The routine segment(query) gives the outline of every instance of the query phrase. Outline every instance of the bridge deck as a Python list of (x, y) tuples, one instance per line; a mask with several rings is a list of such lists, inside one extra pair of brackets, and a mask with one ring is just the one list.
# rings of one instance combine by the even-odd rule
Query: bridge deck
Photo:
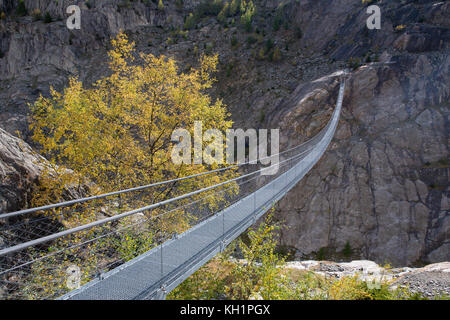
[(60, 299), (92, 300), (97, 299), (161, 299), (183, 281), (214, 256), (249, 227), (266, 212), (294, 186), (315, 165), (327, 148), (332, 139), (338, 123), (345, 87), (345, 81), (341, 82), (336, 108), (332, 117), (324, 130), (324, 134), (307, 155), (302, 157), (293, 167), (266, 185), (261, 188), (175, 238), (168, 241), (131, 260), (83, 286), (61, 297)]

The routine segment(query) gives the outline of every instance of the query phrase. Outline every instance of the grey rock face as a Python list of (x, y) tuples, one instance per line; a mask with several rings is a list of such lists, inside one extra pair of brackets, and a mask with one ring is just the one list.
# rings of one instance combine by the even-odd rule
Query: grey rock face
[(0, 128), (0, 213), (18, 210), (26, 205), (34, 183), (36, 182), (42, 169), (42, 164), (45, 159), (33, 152), (29, 145), (22, 140), (11, 135)]
[[(278, 218), (286, 222), (289, 228), (281, 233), (282, 244), (297, 248), (299, 256), (307, 256), (318, 252), (322, 248), (328, 248), (332, 252), (341, 252), (348, 242), (356, 256), (382, 263), (389, 262), (395, 265), (407, 265), (424, 262), (449, 260), (450, 213), (448, 209), (449, 185), (448, 145), (449, 129), (450, 55), (395, 55), (389, 63), (372, 64), (359, 68), (350, 75), (344, 100), (342, 117), (334, 139), (323, 157), (316, 166), (279, 204)], [(313, 83), (300, 86), (279, 113), (272, 116), (272, 127), (279, 125), (286, 135), (282, 141), (291, 146), (313, 135), (317, 129), (310, 129), (312, 123), (317, 122), (323, 125), (334, 107), (337, 83), (330, 78), (324, 78)]]
[[(38, 154), (24, 141), (8, 133), (4, 130), (0, 128), (0, 213), (15, 211), (23, 208), (29, 206), (34, 187), (39, 181), (40, 175), (48, 163), (46, 159)], [(68, 200), (78, 198), (89, 194), (90, 185), (84, 184), (80, 186), (66, 185), (62, 194), (63, 200)]]

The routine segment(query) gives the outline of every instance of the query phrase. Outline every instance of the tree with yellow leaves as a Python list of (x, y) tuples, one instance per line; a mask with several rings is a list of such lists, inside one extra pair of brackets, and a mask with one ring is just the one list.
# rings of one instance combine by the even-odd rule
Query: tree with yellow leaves
[[(51, 89), (51, 98), (40, 97), (32, 107), (33, 113), (30, 127), (34, 131), (33, 139), (42, 146), (43, 153), (55, 163), (62, 164), (73, 170), (80, 176), (95, 182), (103, 192), (107, 192), (198, 173), (212, 168), (203, 164), (190, 166), (173, 164), (170, 157), (172, 131), (178, 128), (193, 130), (194, 121), (202, 121), (203, 130), (214, 128), (224, 131), (232, 125), (227, 111), (221, 100), (213, 101), (204, 91), (212, 86), (215, 79), (211, 77), (211, 73), (216, 71), (217, 56), (201, 56), (200, 67), (187, 73), (180, 73), (174, 60), (163, 56), (157, 57), (151, 54), (137, 54), (133, 43), (129, 41), (124, 33), (120, 33), (112, 42), (113, 49), (109, 52), (111, 75), (100, 79), (89, 88), (85, 88), (77, 78), (71, 78), (68, 87), (61, 93)], [(214, 175), (202, 179), (201, 186), (217, 183), (233, 175), (233, 171), (222, 175)], [(169, 194), (161, 193), (152, 200), (160, 200)], [(200, 186), (193, 182), (191, 187), (196, 188)]]

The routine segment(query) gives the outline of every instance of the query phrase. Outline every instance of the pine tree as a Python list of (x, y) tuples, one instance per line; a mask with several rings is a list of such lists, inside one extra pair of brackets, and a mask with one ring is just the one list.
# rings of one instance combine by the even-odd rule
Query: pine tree
[(244, 26), (247, 32), (250, 32), (252, 28), (252, 20), (256, 10), (252, 0), (251, 0), (247, 3), (246, 4), (244, 0), (242, 0), (241, 5), (241, 11), (242, 13), (241, 18), (241, 22)]
[(229, 4), (227, 1), (224, 6), (220, 12), (219, 13), (217, 18), (219, 22), (225, 22), (227, 17), (228, 17), (229, 13)]
[(274, 50), (273, 55), (272, 57), (273, 61), (277, 61), (281, 60), (281, 52), (279, 48), (277, 46)]
[(27, 15), (27, 8), (26, 10), (25, 4), (23, 0), (19, 0), (18, 6), (17, 6), (16, 10), (16, 14), (19, 16), (23, 16)]
[(46, 10), (44, 17), (44, 22), (46, 23), (50, 23), (52, 22), (52, 18), (49, 12), (47, 11)]
[(232, 0), (231, 4), (230, 5), (229, 13), (232, 17), (233, 16), (237, 14), (240, 7), (240, 1), (238, 0)]

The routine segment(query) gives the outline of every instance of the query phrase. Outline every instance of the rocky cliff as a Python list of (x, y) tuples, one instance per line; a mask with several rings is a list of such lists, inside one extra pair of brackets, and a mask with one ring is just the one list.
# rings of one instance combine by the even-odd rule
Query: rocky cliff
[[(449, 170), (448, 148), (449, 130), (449, 77), (450, 57), (408, 56), (392, 56), (386, 63), (374, 63), (360, 68), (352, 73), (348, 81), (341, 120), (334, 139), (326, 153), (316, 166), (279, 204), (279, 217), (290, 227), (282, 233), (282, 243), (295, 248), (300, 257), (320, 252), (330, 254), (342, 251), (346, 245), (352, 247), (352, 254), (381, 262), (389, 262), (396, 265), (406, 265), (428, 261), (442, 261), (450, 259)], [(289, 107), (281, 113), (273, 116), (273, 123), (280, 123), (282, 132), (290, 132), (284, 139), (287, 145), (295, 145), (298, 138), (312, 135), (325, 121), (333, 109), (337, 93), (337, 82), (328, 77), (310, 84), (300, 86), (289, 101)]]
[[(44, 171), (53, 172), (46, 159), (33, 150), (25, 141), (12, 135), (0, 128), (0, 213), (16, 211), (30, 206), (31, 198), (39, 183), (39, 179)], [(88, 194), (91, 186), (84, 184), (80, 186), (66, 185), (61, 200), (68, 200), (81, 197)], [(67, 170), (68, 174), (73, 171)]]
[(0, 128), (0, 213), (19, 210), (27, 205), (33, 186), (37, 181), (42, 169), (42, 163), (46, 161), (33, 151), (30, 146), (20, 139), (11, 135)]
[[(326, 47), (331, 55), (338, 56), (349, 51), (364, 50), (364, 45), (373, 48), (374, 43), (385, 48), (378, 62), (355, 68), (348, 79), (342, 116), (335, 138), (319, 164), (279, 204), (278, 217), (289, 226), (281, 235), (282, 243), (293, 248), (298, 257), (327, 256), (337, 259), (347, 259), (351, 256), (368, 258), (383, 263), (387, 262), (396, 265), (410, 265), (450, 260), (449, 126), (450, 67), (448, 22), (442, 21), (442, 14), (449, 11), (448, 3), (430, 3), (419, 12), (414, 4), (408, 4), (395, 12), (397, 25), (407, 25), (413, 15), (427, 17), (431, 23), (410, 25), (404, 33), (388, 26), (383, 32), (360, 43), (339, 44), (333, 40), (319, 42), (318, 46)], [(317, 132), (331, 113), (337, 94), (337, 83), (331, 76), (301, 85), (271, 115), (269, 122), (271, 126), (280, 125), (283, 132), (287, 133), (283, 140), (286, 145), (294, 145)], [(348, 18), (336, 33), (336, 38), (345, 36), (346, 32), (354, 33), (356, 28), (350, 29)]]

